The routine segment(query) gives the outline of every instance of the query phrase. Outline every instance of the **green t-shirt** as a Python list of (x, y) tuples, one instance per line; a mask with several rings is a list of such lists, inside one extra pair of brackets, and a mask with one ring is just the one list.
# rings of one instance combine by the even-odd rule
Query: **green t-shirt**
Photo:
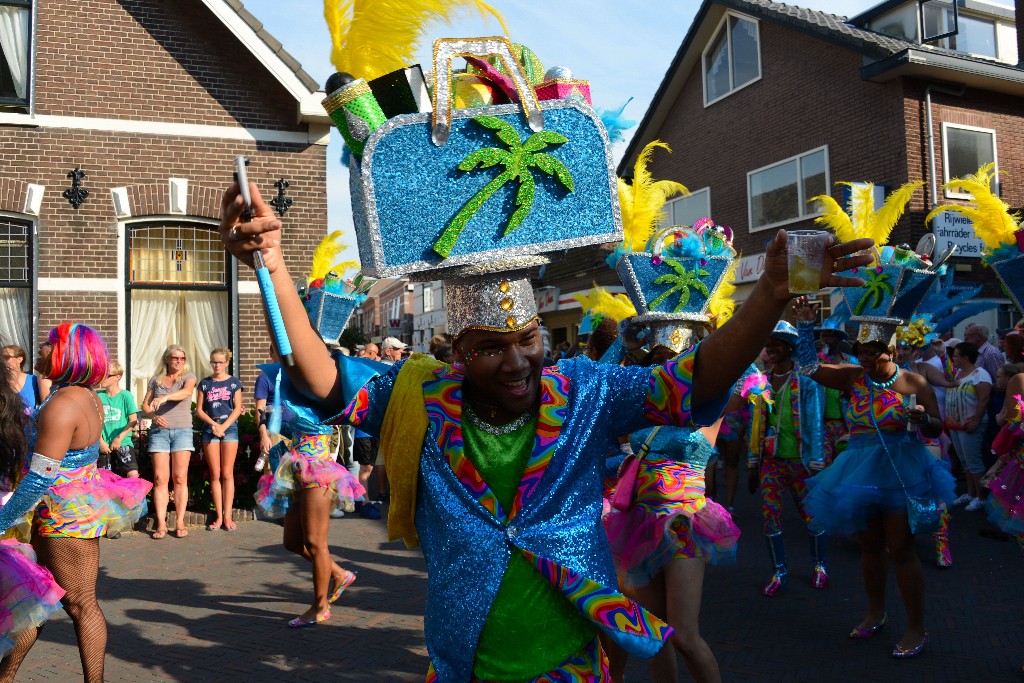
[[(102, 440), (108, 444), (122, 432), (128, 424), (130, 416), (139, 412), (133, 395), (128, 390), (123, 390), (111, 397), (106, 391), (99, 391), (98, 395), (104, 411), (104, 421), (102, 433)], [(132, 435), (130, 431), (121, 441), (121, 446), (133, 446)]]
[[(555, 668), (594, 638), (596, 629), (554, 586), (544, 579), (520, 551), (514, 550), (478, 642), (473, 671), (474, 677), (484, 680), (526, 680)], [(536, 417), (507, 435), (493, 435), (475, 427), (468, 418), (462, 420), (465, 453), (506, 511), (510, 509), (533, 448), (537, 421)]]
[(793, 405), (791, 389), (791, 382), (788, 380), (776, 399), (775, 406), (777, 412), (773, 416), (773, 420), (777, 420), (777, 432), (776, 457), (784, 459), (800, 459), (800, 443), (797, 438), (793, 416)]

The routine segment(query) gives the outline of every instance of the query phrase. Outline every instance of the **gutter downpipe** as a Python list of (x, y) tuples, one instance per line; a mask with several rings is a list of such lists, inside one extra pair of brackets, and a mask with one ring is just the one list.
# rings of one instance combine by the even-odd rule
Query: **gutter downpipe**
[(928, 148), (928, 155), (930, 190), (930, 198), (931, 208), (938, 206), (937, 198), (938, 186), (936, 174), (935, 145), (934, 137), (931, 94), (933, 91), (959, 97), (964, 95), (965, 87), (961, 85), (957, 90), (933, 84), (929, 84), (925, 89), (926, 117)]

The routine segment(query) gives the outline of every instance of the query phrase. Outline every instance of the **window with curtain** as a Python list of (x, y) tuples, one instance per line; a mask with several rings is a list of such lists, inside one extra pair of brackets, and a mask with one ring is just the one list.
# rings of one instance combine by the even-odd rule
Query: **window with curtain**
[(0, 343), (5, 344), (17, 344), (25, 349), (28, 359), (34, 358), (32, 319), (32, 227), (30, 223), (3, 218), (0, 222)]
[(216, 347), (231, 348), (231, 324), (226, 256), (213, 226), (162, 223), (132, 226), (129, 232), (128, 274), (131, 315), (130, 336), (130, 389), (141, 404), (149, 379), (162, 371), (162, 355), (167, 345), (178, 344), (184, 347), (189, 368), (200, 379), (210, 374), (209, 353)]
[(692, 192), (688, 195), (671, 199), (666, 205), (663, 215), (659, 222), (659, 228), (671, 226), (692, 226), (701, 218), (711, 216), (710, 205), (710, 188), (706, 187)]
[(31, 0), (0, 0), (0, 106), (25, 107), (28, 103), (31, 55)]
[(702, 55), (704, 83), (705, 106), (710, 104), (759, 79), (761, 75), (758, 25), (755, 20), (728, 13)]

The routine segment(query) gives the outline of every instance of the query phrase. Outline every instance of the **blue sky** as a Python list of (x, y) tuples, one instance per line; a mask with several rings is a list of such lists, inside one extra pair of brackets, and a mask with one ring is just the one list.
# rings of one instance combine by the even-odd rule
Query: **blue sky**
[[(491, 0), (491, 4), (504, 15), (512, 41), (528, 45), (548, 68), (555, 65), (569, 66), (576, 77), (589, 80), (596, 109), (617, 108), (632, 97), (624, 117), (640, 121), (701, 4), (695, 0), (512, 0)], [(322, 0), (242, 0), (246, 6), (321, 85), (334, 70), (330, 63), (330, 37), (324, 20)], [(341, 149), (340, 136), (334, 131), (328, 153), (328, 229), (344, 231), (347, 245), (355, 246), (348, 194), (348, 172), (338, 163)], [(433, 38), (499, 35), (500, 25), (468, 14), (451, 25), (439, 24), (428, 26), (420, 51), (420, 61), (427, 71)], [(803, 0), (794, 4), (851, 17), (878, 3), (867, 0)], [(617, 161), (625, 148), (625, 143), (614, 148)]]

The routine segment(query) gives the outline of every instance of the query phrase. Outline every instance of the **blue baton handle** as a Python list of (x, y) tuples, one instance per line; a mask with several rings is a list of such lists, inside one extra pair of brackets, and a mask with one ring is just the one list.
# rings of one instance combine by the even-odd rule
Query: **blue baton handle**
[(255, 271), (267, 315), (270, 322), (274, 339), (282, 365), (289, 367), (295, 364), (290, 342), (279, 307), (275, 289), (269, 270), (263, 264), (262, 256), (256, 251), (255, 260), (256, 267)]

